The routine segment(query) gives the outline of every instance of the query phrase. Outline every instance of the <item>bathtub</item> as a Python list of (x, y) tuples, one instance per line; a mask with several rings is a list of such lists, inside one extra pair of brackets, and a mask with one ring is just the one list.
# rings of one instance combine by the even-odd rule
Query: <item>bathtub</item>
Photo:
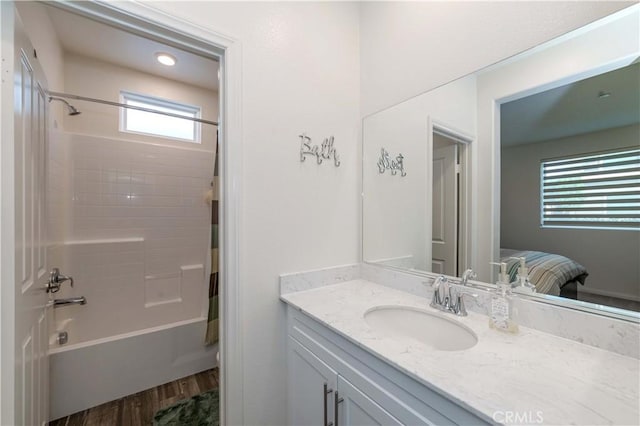
[[(217, 345), (207, 346), (203, 344), (207, 322), (206, 318), (197, 318), (138, 331), (80, 343), (71, 343), (60, 346), (54, 343), (49, 352), (50, 360), (51, 420), (53, 420), (113, 400), (217, 366), (216, 356)], [(65, 328), (73, 330), (72, 324), (64, 323)]]

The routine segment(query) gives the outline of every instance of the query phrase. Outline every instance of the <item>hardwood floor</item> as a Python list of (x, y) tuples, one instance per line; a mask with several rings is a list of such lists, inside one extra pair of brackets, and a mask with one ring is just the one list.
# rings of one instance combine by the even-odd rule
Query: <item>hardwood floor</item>
[(49, 426), (150, 426), (155, 412), (178, 401), (218, 387), (218, 369), (216, 368), (190, 376), (110, 402), (50, 422)]

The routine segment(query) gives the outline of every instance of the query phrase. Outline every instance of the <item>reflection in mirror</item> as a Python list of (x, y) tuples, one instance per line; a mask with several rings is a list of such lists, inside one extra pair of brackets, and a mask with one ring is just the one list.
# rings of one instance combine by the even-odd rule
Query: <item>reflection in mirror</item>
[(501, 105), (500, 131), (501, 135), (500, 256), (508, 263), (511, 277), (516, 278), (519, 257), (525, 257), (530, 279), (539, 293), (571, 298), (640, 312), (640, 290), (638, 271), (640, 252), (640, 65), (636, 63), (619, 69), (506, 103)]
[(432, 137), (433, 142), (432, 147), (432, 237), (431, 272), (458, 277), (466, 264), (466, 221), (467, 215), (466, 178), (468, 169), (467, 148), (471, 141), (460, 135), (434, 127)]
[[(637, 321), (640, 302), (640, 137), (640, 43), (640, 5), (636, 5), (548, 43), (366, 117), (363, 122), (363, 261), (419, 274), (438, 273), (459, 277), (466, 268), (473, 268), (483, 283), (495, 283), (489, 262), (506, 259), (513, 283), (535, 286), (535, 293), (522, 292), (540, 301), (599, 312)], [(383, 146), (390, 153), (402, 153), (404, 168), (410, 172), (403, 178), (378, 171), (377, 163)], [(518, 279), (521, 257), (528, 271)]]
[[(364, 144), (363, 149), (363, 255), (364, 261), (407, 270), (427, 272), (435, 265), (444, 267), (442, 255), (431, 256), (435, 246), (449, 244), (450, 258), (448, 275), (455, 275), (455, 270), (464, 270), (467, 266), (470, 248), (467, 233), (469, 216), (466, 212), (470, 204), (470, 174), (466, 173), (470, 148), (473, 144), (475, 127), (476, 78), (472, 75), (455, 81), (432, 91), (365, 118), (363, 125)], [(455, 174), (457, 161), (461, 168), (452, 185), (459, 194), (451, 194), (451, 189), (442, 189), (438, 186), (445, 183), (434, 176), (430, 164), (439, 161), (433, 150), (445, 142), (454, 145), (457, 151), (448, 164), (442, 166)], [(406, 176), (379, 173), (377, 165), (382, 146), (392, 153), (402, 153)], [(460, 214), (450, 222), (455, 212), (443, 212), (432, 221), (433, 197), (447, 197), (449, 204), (457, 202)], [(449, 231), (440, 233), (444, 220), (449, 221)], [(432, 240), (432, 229), (437, 229)]]

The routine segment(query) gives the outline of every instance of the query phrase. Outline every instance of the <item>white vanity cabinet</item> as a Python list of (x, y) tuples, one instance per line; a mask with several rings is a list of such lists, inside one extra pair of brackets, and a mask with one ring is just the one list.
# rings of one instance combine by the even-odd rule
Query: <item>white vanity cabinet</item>
[(323, 362), (297, 341), (289, 337), (290, 364), (289, 379), (290, 410), (289, 425), (318, 425), (321, 418), (323, 426), (336, 425), (401, 425), (401, 423), (334, 370)]
[(310, 317), (290, 306), (287, 310), (288, 334), (288, 423), (292, 426), (319, 425), (327, 426), (372, 425), (484, 425), (492, 422), (469, 411), (354, 344)]

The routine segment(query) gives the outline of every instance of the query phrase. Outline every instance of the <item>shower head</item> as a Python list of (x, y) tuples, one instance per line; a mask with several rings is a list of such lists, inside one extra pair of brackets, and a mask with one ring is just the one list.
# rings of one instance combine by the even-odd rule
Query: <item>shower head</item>
[(68, 103), (69, 115), (72, 116), (73, 116), (81, 114), (81, 112), (79, 111), (73, 106), (69, 104)]
[(66, 106), (68, 110), (68, 114), (71, 116), (75, 116), (80, 114), (82, 113), (76, 109), (78, 108), (76, 108), (70, 104), (64, 99), (57, 97), (51, 97), (50, 95), (49, 100), (50, 103), (53, 100), (59, 101), (63, 102)]

